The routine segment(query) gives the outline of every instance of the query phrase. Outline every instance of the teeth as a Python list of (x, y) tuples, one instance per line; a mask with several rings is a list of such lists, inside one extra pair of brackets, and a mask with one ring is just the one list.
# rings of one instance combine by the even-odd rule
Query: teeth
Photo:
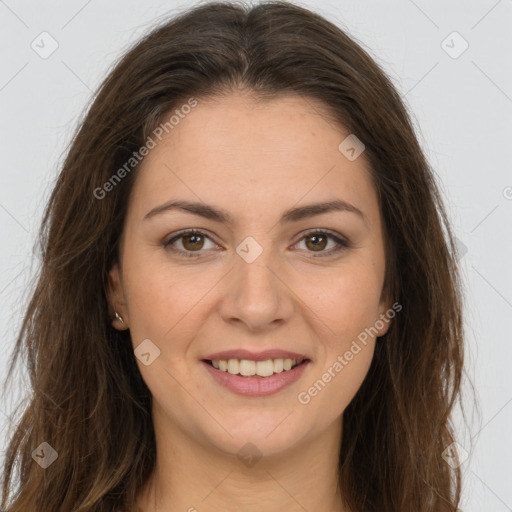
[(284, 360), (282, 359), (277, 359), (273, 361), (274, 365), (274, 373), (281, 373), (284, 369)]
[(267, 377), (283, 371), (288, 371), (297, 365), (300, 361), (288, 358), (286, 359), (280, 358), (278, 359), (270, 359), (262, 361), (255, 361), (242, 359), (216, 360), (211, 361), (213, 367), (220, 370), (234, 375)]
[(270, 360), (257, 361), (256, 364), (256, 371), (255, 373), (260, 376), (264, 377), (273, 375), (274, 371), (274, 367), (273, 360), (269, 359)]
[(234, 374), (235, 375), (239, 373), (240, 367), (239, 360), (237, 359), (229, 359), (228, 361), (228, 365), (227, 370), (230, 374)]
[(257, 366), (255, 361), (245, 360), (240, 360), (239, 369), (240, 367), (240, 374), (244, 376), (251, 376), (256, 374), (256, 366)]

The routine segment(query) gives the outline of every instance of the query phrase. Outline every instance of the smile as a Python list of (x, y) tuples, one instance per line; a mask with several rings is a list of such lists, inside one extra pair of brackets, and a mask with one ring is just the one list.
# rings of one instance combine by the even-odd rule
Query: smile
[(227, 360), (223, 359), (209, 361), (211, 365), (215, 368), (233, 375), (239, 375), (247, 377), (256, 376), (261, 378), (265, 378), (282, 372), (291, 370), (304, 361), (302, 360), (292, 359), (288, 358), (284, 359), (280, 358), (257, 361), (245, 359), (236, 359), (232, 358)]
[(258, 361), (241, 359), (217, 360), (201, 360), (204, 367), (215, 383), (238, 395), (257, 397), (270, 395), (282, 390), (298, 380), (312, 361), (308, 359), (299, 360), (287, 358), (288, 359), (273, 359)]

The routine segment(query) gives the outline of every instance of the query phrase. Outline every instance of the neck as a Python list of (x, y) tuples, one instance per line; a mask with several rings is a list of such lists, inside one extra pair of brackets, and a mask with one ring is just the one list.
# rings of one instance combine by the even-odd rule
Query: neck
[(348, 512), (343, 506), (338, 483), (338, 468), (341, 439), (341, 417), (314, 438), (306, 439), (278, 454), (254, 459), (242, 459), (233, 454), (228, 454), (215, 447), (202, 445), (185, 432), (168, 423), (154, 421), (157, 450), (157, 460), (154, 470), (137, 500), (141, 512), (196, 512), (203, 509), (212, 512), (223, 512), (228, 508), (246, 512), (275, 511), (303, 512), (307, 510), (328, 510), (334, 512)]

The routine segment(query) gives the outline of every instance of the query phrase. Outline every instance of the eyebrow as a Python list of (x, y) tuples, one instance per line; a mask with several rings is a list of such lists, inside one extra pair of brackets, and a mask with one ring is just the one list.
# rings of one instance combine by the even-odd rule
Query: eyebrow
[[(199, 202), (191, 202), (183, 200), (171, 200), (154, 208), (145, 215), (143, 221), (168, 211), (176, 209), (188, 212), (210, 220), (225, 224), (233, 224), (234, 220), (228, 212), (219, 208)], [(366, 218), (363, 212), (359, 209), (351, 204), (337, 198), (336, 200), (314, 203), (308, 205), (292, 208), (284, 212), (279, 222), (283, 224), (295, 222), (308, 218), (326, 213), (337, 211), (353, 213), (361, 218), (366, 224)]]

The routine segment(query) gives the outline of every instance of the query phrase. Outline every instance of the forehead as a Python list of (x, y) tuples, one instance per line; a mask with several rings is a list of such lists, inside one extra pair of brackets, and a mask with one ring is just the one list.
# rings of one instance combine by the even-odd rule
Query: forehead
[(286, 208), (300, 201), (308, 202), (338, 198), (365, 206), (366, 210), (377, 208), (376, 194), (364, 154), (352, 162), (337, 148), (349, 134), (344, 127), (333, 122), (323, 105), (314, 100), (297, 96), (283, 96), (261, 100), (241, 93), (198, 100), (197, 106), (180, 116), (161, 140), (155, 139), (156, 145), (145, 158), (138, 170), (132, 196), (135, 209), (147, 210), (172, 198), (178, 198), (204, 201), (209, 204), (230, 204), (232, 210), (246, 210), (252, 206), (267, 211)]

